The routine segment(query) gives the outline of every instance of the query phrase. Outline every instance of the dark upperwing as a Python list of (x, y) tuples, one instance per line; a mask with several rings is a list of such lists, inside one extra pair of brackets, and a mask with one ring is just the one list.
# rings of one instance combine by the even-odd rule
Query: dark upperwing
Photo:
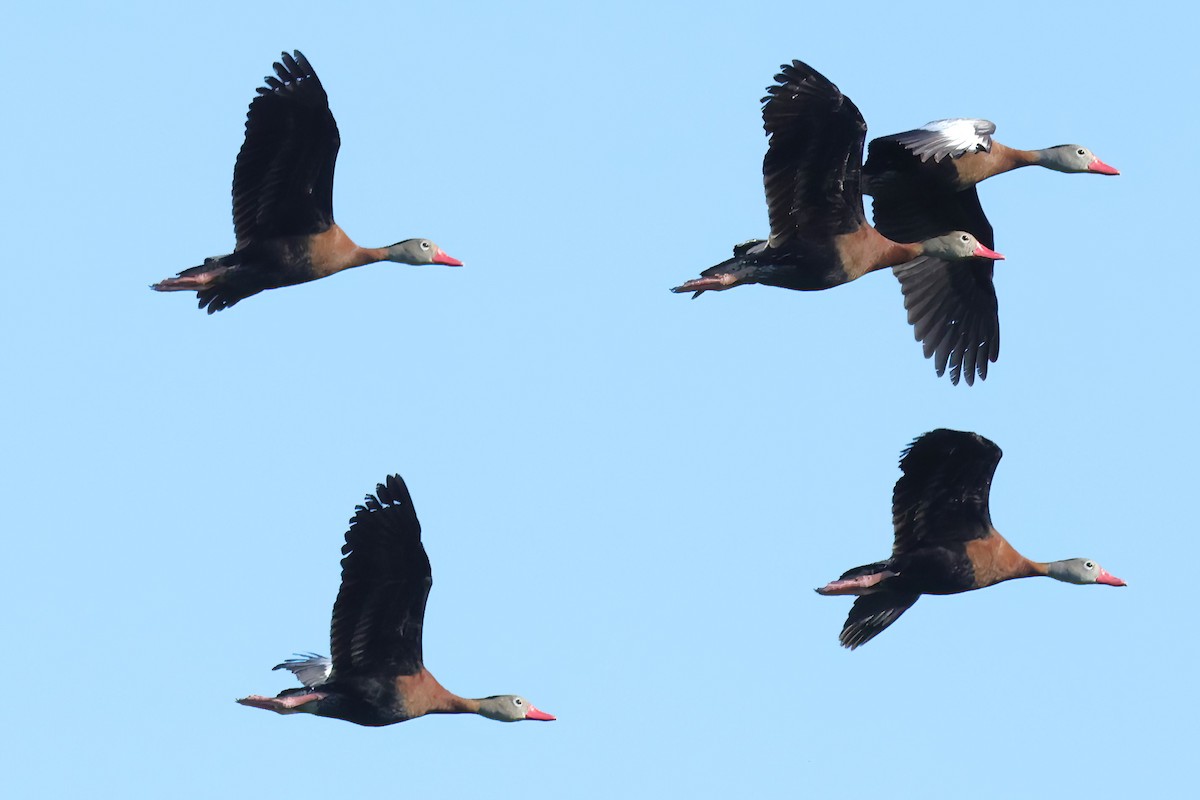
[(319, 233), (333, 225), (332, 190), (340, 137), (324, 88), (312, 67), (298, 50), (293, 56), (284, 53), (274, 67), (277, 77), (266, 76), (267, 87), (258, 87), (258, 96), (251, 102), (247, 116), (245, 140), (236, 161), (233, 184), (233, 215), (238, 250), (263, 239)]
[(939, 429), (925, 434), (914, 441), (901, 457), (900, 466), (903, 473), (895, 486), (893, 495), (894, 557), (931, 545), (968, 541), (988, 537), (993, 530), (988, 506), (991, 482), (1002, 452), (992, 441), (973, 433)]
[(422, 670), (422, 628), (427, 599), (432, 583), (430, 562), (420, 540), (421, 530), (409, 492), (401, 476), (391, 475), (355, 510), (342, 551), (342, 582), (333, 611), (331, 627), (331, 654), (336, 678), (341, 679), (364, 675), (386, 676), (411, 675)]
[(797, 59), (789, 65), (783, 65), (763, 102), (764, 126), (771, 139), (762, 169), (771, 225), (771, 247), (782, 247), (793, 237), (822, 240), (855, 231), (865, 223), (860, 186), (863, 148), (867, 127), (855, 104), (824, 76)]

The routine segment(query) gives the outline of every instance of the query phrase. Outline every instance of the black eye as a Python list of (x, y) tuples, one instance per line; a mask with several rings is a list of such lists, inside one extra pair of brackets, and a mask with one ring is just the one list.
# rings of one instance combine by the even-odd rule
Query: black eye
[(1077, 150), (1077, 155), (1083, 156), (1086, 155), (1086, 150), (1081, 148)]
[(965, 235), (964, 235), (962, 236), (961, 237), (961, 241), (966, 242), (970, 241), (969, 240), (969, 236)]
[(428, 250), (430, 247), (430, 243), (426, 241), (422, 241), (424, 242), (421, 242), (421, 248), (424, 250)]
[(1094, 562), (1088, 561), (1085, 563), (1085, 567), (1090, 570), (1094, 569), (1095, 565)]
[(522, 701), (521, 698), (514, 698), (514, 701), (513, 699), (514, 704), (518, 706), (522, 705)]

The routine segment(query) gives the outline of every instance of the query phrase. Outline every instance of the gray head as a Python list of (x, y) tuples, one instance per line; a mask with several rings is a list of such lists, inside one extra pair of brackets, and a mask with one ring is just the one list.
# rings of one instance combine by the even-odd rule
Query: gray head
[(1126, 582), (1109, 573), (1096, 562), (1085, 558), (1074, 558), (1048, 563), (1047, 568), (1047, 575), (1057, 580), (1079, 585), (1090, 584), (1102, 584), (1116, 586), (1126, 586)]
[(536, 708), (522, 697), (514, 695), (501, 695), (484, 698), (479, 701), (479, 714), (493, 720), (508, 722), (524, 720), (554, 721), (555, 717)]
[(409, 239), (392, 245), (386, 248), (386, 260), (406, 264), (442, 264), (450, 266), (463, 266), (463, 262), (450, 256), (443, 251), (432, 241), (425, 239)]
[(1053, 147), (1038, 151), (1039, 155), (1038, 164), (1045, 167), (1056, 171), (1068, 173), (1091, 173), (1109, 175), (1118, 175), (1119, 171), (1100, 160), (1087, 148), (1080, 145), (1068, 144)]
[(981, 257), (1000, 261), (1004, 256), (981, 244), (973, 234), (962, 231), (956, 231), (923, 241), (923, 253), (947, 261), (954, 261), (972, 257)]

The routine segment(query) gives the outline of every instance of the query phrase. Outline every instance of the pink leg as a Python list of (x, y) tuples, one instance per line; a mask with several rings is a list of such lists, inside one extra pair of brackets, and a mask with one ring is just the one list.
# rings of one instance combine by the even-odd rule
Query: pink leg
[(885, 570), (880, 572), (832, 582), (823, 587), (816, 590), (820, 595), (863, 595), (872, 593), (877, 584), (889, 578), (894, 577), (897, 573)]
[(325, 698), (326, 694), (318, 692), (314, 692), (306, 694), (296, 694), (283, 697), (276, 697), (272, 698), (254, 695), (236, 700), (239, 704), (271, 711), (282, 714), (302, 713), (300, 706)]
[(206, 288), (230, 268), (218, 266), (210, 270), (194, 274), (186, 275), (165, 279), (151, 286), (156, 291), (194, 291)]
[(676, 293), (696, 292), (709, 290), (716, 291), (724, 290), (736, 285), (738, 280), (736, 276), (728, 273), (723, 273), (718, 275), (690, 280), (671, 290)]
[(172, 291), (191, 290), (204, 287), (206, 282), (205, 277), (193, 276), (181, 277), (165, 279), (154, 285), (155, 289), (161, 291)]

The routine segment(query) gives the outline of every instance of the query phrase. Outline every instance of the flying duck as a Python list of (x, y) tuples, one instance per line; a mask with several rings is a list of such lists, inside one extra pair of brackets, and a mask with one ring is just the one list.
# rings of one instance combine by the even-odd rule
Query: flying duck
[(196, 291), (200, 307), (212, 314), (264, 290), (313, 281), (347, 269), (381, 261), (462, 266), (462, 262), (450, 256), (428, 239), (410, 239), (382, 248), (361, 248), (334, 222), (332, 200), (334, 173), (340, 138), (325, 90), (308, 60), (298, 50), (273, 65), (276, 77), (268, 76), (248, 109), (245, 139), (235, 164), (232, 194), (236, 245), (233, 253), (205, 259), (205, 264), (185, 270), (150, 287), (160, 292)]
[(752, 240), (735, 246), (730, 258), (671, 290), (678, 293), (725, 290), (744, 284), (756, 283), (796, 290), (823, 290), (846, 283), (873, 271), (905, 263), (924, 255), (949, 261), (1004, 258), (967, 231), (940, 231), (938, 236), (914, 242), (890, 240), (866, 222), (860, 185), (866, 125), (855, 104), (818, 71), (798, 60), (782, 67), (763, 102), (764, 127), (770, 138), (762, 169), (772, 234), (768, 240)]
[[(873, 196), (874, 225), (885, 236), (906, 241), (926, 238), (956, 229), (968, 232), (989, 248), (994, 246), (994, 232), (980, 204), (975, 184), (989, 177), (1024, 166), (1037, 165), (1060, 172), (1116, 175), (1120, 173), (1080, 145), (1061, 145), (1040, 150), (1012, 149), (990, 138), (996, 129), (992, 122), (980, 119), (937, 120), (915, 130), (872, 139), (863, 171), (863, 192)], [(999, 350), (998, 304), (993, 283), (993, 261), (979, 257), (955, 264), (927, 253), (893, 269), (901, 284), (909, 319), (927, 357), (933, 357), (938, 376), (949, 367), (953, 384), (964, 378), (968, 385), (987, 376), (989, 362), (997, 361)]]
[(422, 644), (424, 613), (432, 581), (430, 563), (421, 541), (421, 528), (407, 487), (400, 475), (391, 475), (357, 508), (344, 539), (341, 586), (333, 608), (330, 638), (331, 659), (313, 653), (290, 659), (273, 668), (290, 670), (304, 687), (283, 690), (275, 698), (253, 695), (237, 700), (240, 704), (284, 714), (307, 713), (374, 727), (394, 724), (429, 714), (475, 714), (498, 721), (555, 720), (519, 695), (498, 695), (477, 699), (463, 698), (445, 689), (424, 666)]
[(924, 594), (947, 595), (979, 589), (1012, 579), (1042, 576), (1073, 584), (1127, 585), (1090, 559), (1076, 558), (1046, 563), (1032, 561), (1019, 553), (993, 528), (988, 507), (991, 482), (1002, 452), (993, 442), (975, 433), (938, 429), (917, 438), (902, 455), (899, 467), (903, 473), (895, 485), (893, 496), (894, 546), (889, 559), (848, 570), (840, 578), (816, 590), (821, 595), (857, 595), (839, 638), (842, 646), (853, 649), (871, 640), (894, 622)]

